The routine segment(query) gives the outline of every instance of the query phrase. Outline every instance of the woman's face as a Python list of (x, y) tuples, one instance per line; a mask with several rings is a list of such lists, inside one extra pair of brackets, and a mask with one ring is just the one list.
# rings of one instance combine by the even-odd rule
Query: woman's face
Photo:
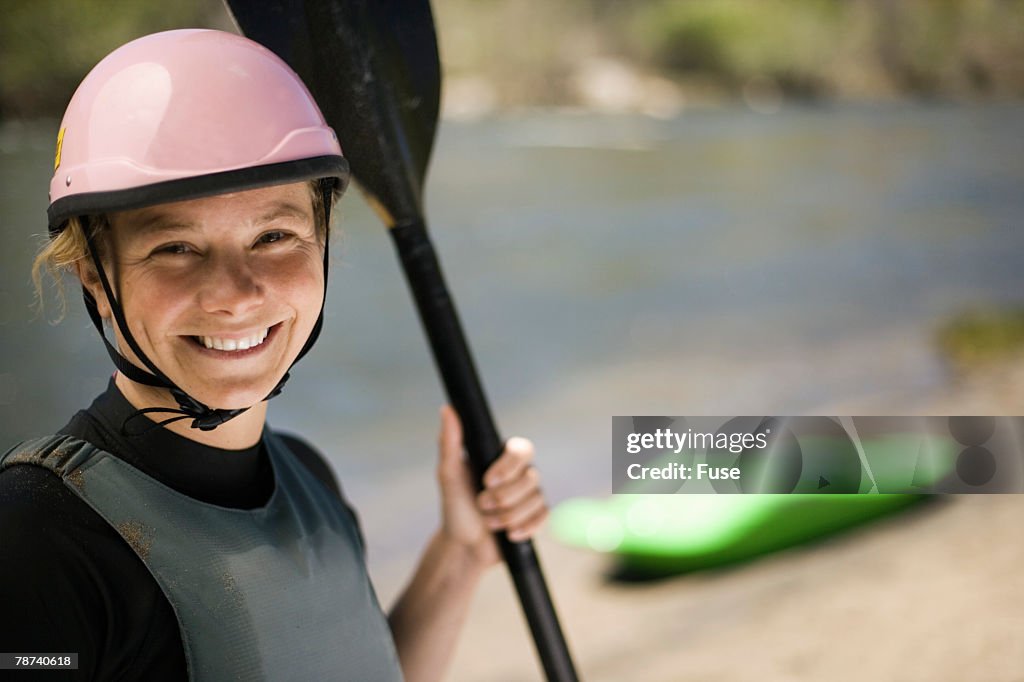
[[(110, 214), (111, 246), (105, 265), (135, 340), (149, 359), (178, 386), (208, 406), (224, 409), (248, 407), (263, 400), (293, 363), (316, 323), (324, 296), (323, 245), (316, 229), (311, 194), (307, 183), (294, 183)], [(117, 337), (122, 354), (140, 367), (144, 367), (118, 332)], [(94, 291), (104, 316), (111, 317), (102, 292)]]

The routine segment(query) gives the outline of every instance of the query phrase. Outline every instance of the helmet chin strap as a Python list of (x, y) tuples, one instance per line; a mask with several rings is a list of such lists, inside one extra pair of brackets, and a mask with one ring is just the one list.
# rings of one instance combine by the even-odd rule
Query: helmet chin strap
[[(92, 234), (87, 230), (86, 238), (89, 252), (113, 314), (114, 321), (132, 352), (149, 371), (144, 370), (126, 359), (106, 337), (97, 303), (92, 294), (83, 285), (83, 296), (86, 308), (117, 370), (136, 383), (168, 390), (179, 405), (179, 409), (155, 407), (138, 410), (128, 417), (122, 426), (122, 431), (127, 432), (126, 426), (128, 422), (142, 415), (158, 412), (180, 415), (154, 424), (151, 428), (162, 426), (184, 419), (192, 419), (190, 427), (204, 431), (212, 431), (222, 424), (243, 413), (250, 408), (225, 409), (211, 408), (188, 394), (164, 374), (144, 353), (130, 332), (122, 307), (114, 292), (103, 268)], [(323, 179), (320, 184), (324, 204), (325, 240), (323, 261), (324, 283), (324, 293), (319, 314), (314, 327), (300, 352), (290, 367), (274, 388), (263, 400), (268, 400), (280, 394), (290, 375), (290, 370), (311, 348), (317, 340), (323, 325), (323, 313), (327, 287), (331, 201), (334, 185), (333, 180)], [(150, 429), (143, 429), (140, 433), (131, 435), (140, 435)]]

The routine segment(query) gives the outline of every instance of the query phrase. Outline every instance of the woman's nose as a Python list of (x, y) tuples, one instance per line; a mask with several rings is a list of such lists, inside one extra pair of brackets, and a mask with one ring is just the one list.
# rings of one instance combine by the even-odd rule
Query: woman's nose
[(242, 316), (261, 305), (264, 300), (264, 288), (257, 275), (244, 257), (224, 256), (215, 256), (209, 260), (202, 276), (203, 281), (200, 289), (199, 302), (205, 312)]

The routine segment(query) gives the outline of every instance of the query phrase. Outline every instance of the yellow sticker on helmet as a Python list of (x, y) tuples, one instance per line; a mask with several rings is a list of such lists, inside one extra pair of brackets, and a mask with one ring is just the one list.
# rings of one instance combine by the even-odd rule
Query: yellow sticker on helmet
[(56, 171), (60, 164), (61, 158), (61, 153), (63, 140), (66, 128), (61, 128), (58, 134), (56, 148), (54, 163), (54, 170)]

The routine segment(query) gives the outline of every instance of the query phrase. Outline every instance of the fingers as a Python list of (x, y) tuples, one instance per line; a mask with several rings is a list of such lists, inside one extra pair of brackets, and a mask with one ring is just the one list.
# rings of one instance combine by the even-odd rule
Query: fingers
[(516, 527), (508, 531), (508, 536), (511, 541), (518, 542), (532, 538), (539, 530), (547, 519), (549, 512), (546, 506), (543, 509)]
[(483, 480), (485, 487), (494, 487), (519, 476), (530, 464), (534, 457), (534, 446), (530, 440), (519, 437), (512, 437), (505, 443), (505, 448), (499, 458), (493, 462), (485, 473)]
[(479, 507), (486, 513), (508, 512), (523, 502), (532, 494), (539, 490), (539, 473), (535, 468), (531, 467), (524, 470), (517, 478), (502, 484), (486, 489), (478, 494), (477, 499)]
[(485, 523), (491, 531), (505, 530), (508, 534), (513, 541), (528, 538), (542, 525), (548, 514), (548, 510), (542, 494), (537, 488), (525, 499), (510, 509), (500, 509), (484, 512)]
[(534, 448), (529, 440), (522, 438), (510, 438), (502, 455), (493, 463), (484, 476), (485, 490), (478, 495), (477, 501), (489, 530), (506, 530), (510, 540), (519, 541), (531, 537), (542, 525), (548, 514), (548, 510), (540, 489), (540, 473), (530, 464), (534, 457)]

